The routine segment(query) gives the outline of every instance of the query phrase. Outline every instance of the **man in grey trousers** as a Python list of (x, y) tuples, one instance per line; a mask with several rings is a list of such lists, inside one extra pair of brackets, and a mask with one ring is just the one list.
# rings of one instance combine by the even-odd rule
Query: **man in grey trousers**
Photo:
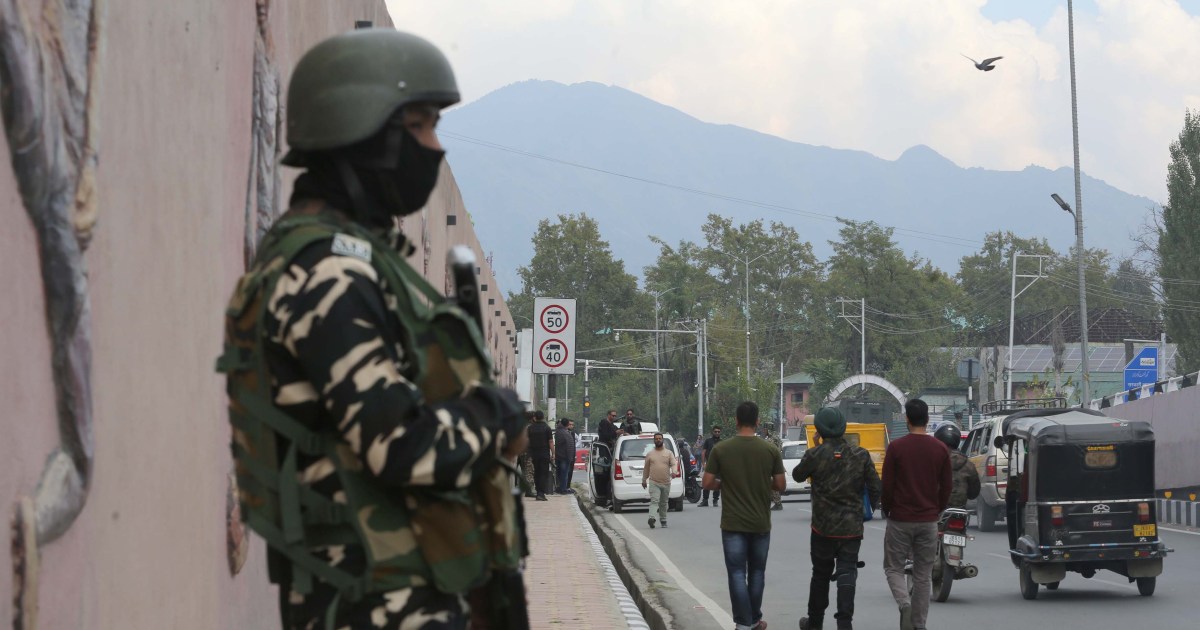
[[(927, 434), (928, 410), (926, 403), (919, 399), (912, 399), (904, 405), (909, 434), (890, 443), (885, 454), (882, 481), (882, 512), (888, 519), (884, 541), (884, 569), (888, 584), (899, 609), (901, 630), (925, 629), (929, 610), (932, 570), (936, 552), (937, 524), (948, 503), (953, 485), (951, 464), (948, 450), (942, 442)], [(910, 597), (904, 571), (906, 561), (911, 558), (913, 562), (913, 589)]]

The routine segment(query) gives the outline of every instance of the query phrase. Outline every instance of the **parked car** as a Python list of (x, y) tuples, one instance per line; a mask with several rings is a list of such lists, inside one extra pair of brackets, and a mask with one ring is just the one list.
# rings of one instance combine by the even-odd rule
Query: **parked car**
[[(623, 435), (618, 438), (614, 448), (616, 455), (608, 473), (612, 491), (610, 497), (603, 496), (604, 492), (598, 492), (593, 466), (596, 462), (597, 457), (588, 457), (588, 480), (592, 494), (599, 501), (610, 500), (609, 505), (613, 512), (620, 513), (628, 504), (649, 503), (649, 493), (641, 485), (645, 456), (654, 446), (653, 432), (659, 430), (650, 423), (643, 423), (642, 432), (636, 435)], [(678, 462), (671, 476), (671, 483), (668, 495), (670, 511), (683, 511), (684, 490), (682, 462)], [(664, 446), (679, 458), (679, 454), (672, 435), (664, 434)], [(607, 458), (607, 449), (598, 443), (592, 447), (604, 450), (600, 457)], [(652, 428), (647, 431), (647, 424)]]
[(797, 494), (802, 495), (811, 495), (811, 487), (808, 480), (797, 482), (793, 480), (791, 473), (800, 462), (807, 449), (807, 442), (791, 440), (782, 442), (782, 456), (787, 486), (783, 494), (784, 496)]
[(573, 466), (574, 470), (586, 470), (587, 466), (587, 458), (590, 448), (582, 448), (580, 449), (576, 449), (575, 461)]

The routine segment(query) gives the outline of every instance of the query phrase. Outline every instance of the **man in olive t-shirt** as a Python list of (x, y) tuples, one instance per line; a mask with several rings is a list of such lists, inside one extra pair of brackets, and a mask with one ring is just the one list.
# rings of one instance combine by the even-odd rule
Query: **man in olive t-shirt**
[(713, 447), (706, 465), (703, 483), (705, 489), (723, 491), (724, 505), (721, 516), (722, 541), (734, 620), (737, 630), (757, 630), (764, 626), (761, 608), (765, 583), (765, 570), (770, 543), (772, 490), (783, 491), (787, 486), (780, 450), (770, 443), (757, 437), (758, 407), (754, 402), (743, 402), (736, 408), (737, 434), (731, 439), (722, 441)]

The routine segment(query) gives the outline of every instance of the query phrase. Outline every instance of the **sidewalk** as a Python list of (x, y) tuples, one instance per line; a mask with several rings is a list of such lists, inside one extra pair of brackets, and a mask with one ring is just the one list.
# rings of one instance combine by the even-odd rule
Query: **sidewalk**
[(551, 495), (548, 501), (541, 502), (526, 498), (524, 505), (531, 553), (526, 566), (525, 579), (528, 596), (531, 627), (535, 629), (558, 628), (627, 628), (628, 624), (606, 575), (590, 544), (585, 524), (576, 513), (577, 504), (575, 495)]

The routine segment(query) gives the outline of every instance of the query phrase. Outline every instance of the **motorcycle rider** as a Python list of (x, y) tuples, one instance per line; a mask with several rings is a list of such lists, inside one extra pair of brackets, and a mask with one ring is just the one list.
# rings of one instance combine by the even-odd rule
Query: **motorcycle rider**
[(953, 486), (950, 496), (948, 507), (965, 508), (968, 500), (977, 498), (980, 491), (980, 479), (977, 471), (965, 455), (958, 450), (961, 439), (961, 429), (953, 424), (944, 424), (936, 430), (934, 437), (945, 444), (950, 452)]

